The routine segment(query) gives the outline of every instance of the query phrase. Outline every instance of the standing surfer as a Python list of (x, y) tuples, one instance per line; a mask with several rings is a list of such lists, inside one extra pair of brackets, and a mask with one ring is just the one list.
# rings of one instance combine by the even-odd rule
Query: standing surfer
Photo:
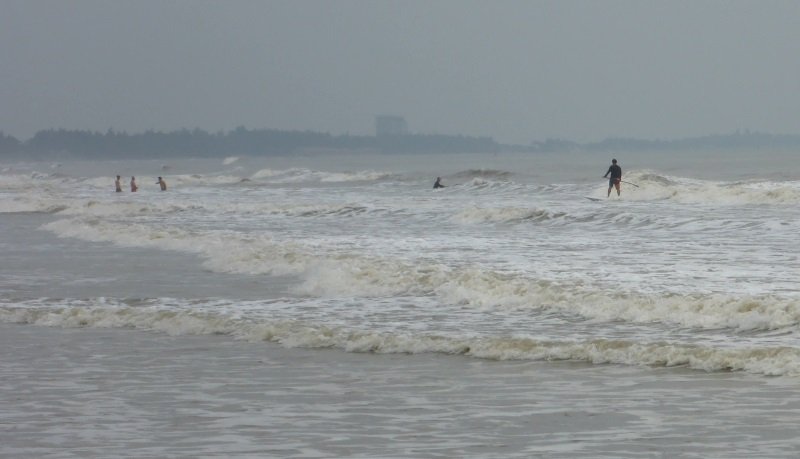
[(620, 186), (622, 175), (622, 169), (617, 163), (617, 159), (612, 159), (612, 164), (606, 173), (603, 177), (606, 178), (610, 173), (609, 181), (609, 185), (608, 190), (607, 197), (609, 197), (612, 190), (615, 186), (617, 193), (617, 195), (620, 196)]

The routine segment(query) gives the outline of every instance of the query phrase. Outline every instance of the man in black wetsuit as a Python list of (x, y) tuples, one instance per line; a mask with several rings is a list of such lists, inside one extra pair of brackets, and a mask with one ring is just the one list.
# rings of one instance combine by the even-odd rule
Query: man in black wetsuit
[(433, 187), (435, 189), (440, 188), (444, 188), (445, 186), (440, 183), (441, 179), (440, 177), (437, 177)]
[(612, 164), (606, 173), (603, 177), (608, 177), (610, 173), (609, 185), (607, 197), (609, 197), (613, 187), (616, 187), (617, 195), (620, 196), (620, 184), (622, 176), (622, 169), (617, 163), (617, 159), (612, 159)]

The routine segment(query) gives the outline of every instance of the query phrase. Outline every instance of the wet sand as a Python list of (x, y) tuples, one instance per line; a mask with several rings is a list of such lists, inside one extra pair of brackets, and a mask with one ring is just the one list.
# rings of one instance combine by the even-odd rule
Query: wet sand
[(643, 368), (575, 363), (501, 362), (442, 355), (391, 355), (351, 354), (333, 350), (286, 349), (272, 343), (248, 343), (221, 336), (173, 336), (127, 329), (67, 329), (0, 323), (0, 458), (156, 458), (235, 457), (239, 458), (380, 457), (433, 458), (474, 457), (620, 458), (632, 457), (794, 457), (799, 449), (800, 403), (796, 395), (800, 382), (790, 378), (765, 378), (736, 373), (705, 373), (677, 368)]

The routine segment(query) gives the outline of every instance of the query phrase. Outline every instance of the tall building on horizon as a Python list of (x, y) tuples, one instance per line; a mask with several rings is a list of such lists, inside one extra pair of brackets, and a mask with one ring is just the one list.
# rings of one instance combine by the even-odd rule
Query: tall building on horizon
[(381, 137), (381, 136), (404, 135), (408, 134), (408, 127), (404, 117), (393, 115), (379, 115), (375, 117), (375, 128), (376, 136)]

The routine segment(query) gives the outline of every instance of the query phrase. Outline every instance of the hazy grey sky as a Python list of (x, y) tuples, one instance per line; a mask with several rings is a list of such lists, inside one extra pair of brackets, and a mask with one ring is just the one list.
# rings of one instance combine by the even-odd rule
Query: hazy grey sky
[(492, 136), (502, 142), (526, 143), (551, 137), (590, 141), (610, 137), (671, 138), (748, 129), (776, 133), (800, 133), (800, 1), (552, 1), (382, 0), (276, 1), (222, 1), (0, 0), (0, 130), (25, 140), (39, 129), (56, 127), (135, 132), (197, 127), (213, 131), (238, 127), (326, 131), (331, 133), (372, 134), (375, 114), (404, 115), (412, 132)]

